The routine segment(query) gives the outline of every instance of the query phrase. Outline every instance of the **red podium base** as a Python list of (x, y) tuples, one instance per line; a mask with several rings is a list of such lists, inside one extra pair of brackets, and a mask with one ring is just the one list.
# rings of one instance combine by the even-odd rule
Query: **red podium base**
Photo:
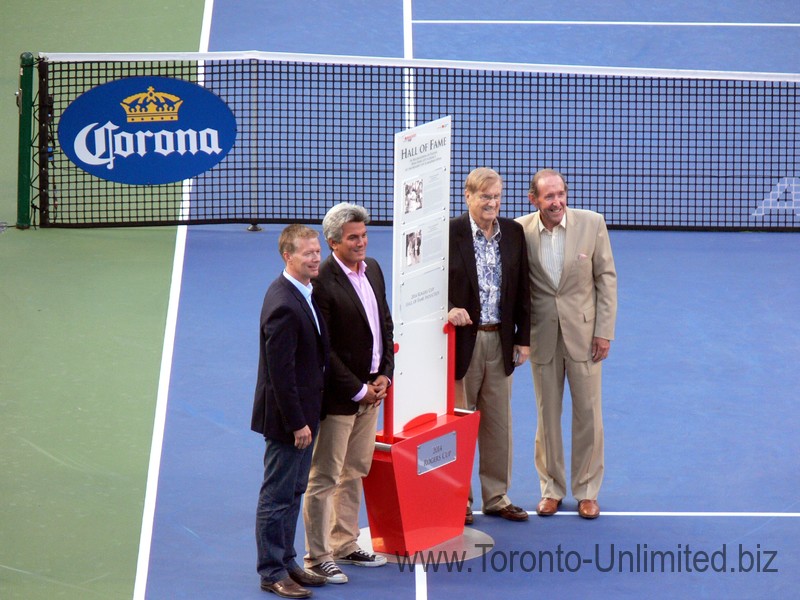
[(405, 555), (429, 548), (462, 534), (471, 478), (480, 414), (476, 412), (462, 415), (448, 414), (436, 417), (394, 436), (391, 444), (379, 443), (375, 451), (370, 472), (364, 480), (365, 500), (374, 552)]

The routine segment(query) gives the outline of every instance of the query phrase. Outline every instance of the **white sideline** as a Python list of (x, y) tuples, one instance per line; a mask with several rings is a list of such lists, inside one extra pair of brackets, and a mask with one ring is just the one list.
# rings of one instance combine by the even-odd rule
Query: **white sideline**
[(144, 600), (146, 590), (160, 467), (172, 362), (183, 268), (186, 234), (186, 225), (180, 225), (177, 229), (169, 301), (166, 321), (158, 390), (153, 429), (141, 529), (135, 582), (133, 596), (134, 600)]
[[(187, 230), (187, 225), (177, 226), (168, 307), (166, 321), (152, 438), (136, 572), (133, 595), (133, 600), (144, 600), (146, 593), (159, 476), (173, 355), (183, 271)], [(209, 43), (210, 31), (214, 0), (205, 0), (199, 52), (207, 52)], [(191, 189), (191, 181), (185, 181), (183, 188), (183, 198), (181, 210), (181, 218), (188, 217), (189, 204)]]

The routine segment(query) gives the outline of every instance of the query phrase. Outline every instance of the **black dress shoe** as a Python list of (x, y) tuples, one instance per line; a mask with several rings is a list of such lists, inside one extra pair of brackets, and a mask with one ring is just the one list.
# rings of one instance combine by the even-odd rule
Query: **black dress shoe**
[(303, 569), (297, 569), (289, 572), (289, 577), (301, 586), (314, 587), (318, 587), (323, 585), (327, 582), (327, 578), (307, 571)]
[(299, 585), (290, 577), (287, 577), (277, 582), (271, 583), (261, 582), (261, 590), (272, 592), (281, 597), (288, 598), (306, 598), (311, 597), (312, 593), (311, 591)]
[(528, 513), (520, 507), (510, 504), (500, 509), (493, 511), (489, 511), (485, 510), (483, 511), (485, 515), (498, 516), (511, 521), (524, 521), (528, 519)]
[(465, 521), (465, 525), (472, 525), (474, 522), (474, 518), (472, 510), (470, 507), (466, 507)]

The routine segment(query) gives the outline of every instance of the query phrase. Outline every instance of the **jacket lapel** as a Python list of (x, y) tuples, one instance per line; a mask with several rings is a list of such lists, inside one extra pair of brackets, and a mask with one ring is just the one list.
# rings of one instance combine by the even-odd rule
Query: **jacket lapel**
[(290, 282), (284, 278), (285, 284), (289, 292), (299, 304), (301, 308), (310, 320), (315, 332), (320, 336), (324, 326), (323, 325), (320, 312), (315, 303), (314, 305), (317, 317), (319, 321), (319, 331), (317, 328), (317, 322), (310, 306), (308, 302), (299, 290)]
[(567, 208), (566, 212), (567, 222), (564, 252), (564, 261), (562, 269), (562, 273), (558, 288), (559, 290), (563, 288), (576, 259), (578, 241), (580, 237), (578, 229), (580, 224), (576, 218), (576, 214)]
[(347, 296), (354, 305), (366, 324), (368, 324), (368, 319), (364, 307), (349, 278), (344, 272), (332, 254), (329, 259), (332, 263), (332, 271), (335, 277), (336, 282), (342, 289)]
[(460, 226), (457, 230), (458, 235), (457, 246), (461, 254), (462, 260), (465, 266), (467, 277), (473, 288), (473, 292), (479, 296), (477, 267), (471, 226), (467, 212), (461, 218)]

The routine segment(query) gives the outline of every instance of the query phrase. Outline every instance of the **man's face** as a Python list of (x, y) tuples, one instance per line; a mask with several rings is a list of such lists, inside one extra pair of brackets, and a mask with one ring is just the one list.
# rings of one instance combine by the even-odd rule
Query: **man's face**
[(358, 264), (366, 258), (366, 251), (368, 243), (367, 230), (366, 224), (362, 222), (348, 222), (343, 226), (342, 233), (342, 238), (340, 242), (329, 241), (335, 255), (347, 266), (352, 270), (357, 270)]
[(501, 203), (502, 191), (502, 182), (496, 181), (483, 186), (481, 190), (474, 192), (465, 192), (466, 201), (470, 215), (477, 225), (483, 229), (487, 229), (499, 215)]
[(321, 250), (320, 243), (318, 238), (298, 238), (295, 243), (295, 252), (291, 254), (285, 254), (286, 264), (286, 269), (288, 273), (303, 283), (308, 284), (310, 280), (318, 275), (321, 261)]
[(538, 208), (543, 225), (549, 230), (551, 230), (560, 223), (564, 217), (567, 204), (567, 192), (563, 180), (557, 175), (547, 175), (538, 181), (538, 195), (529, 194), (530, 201)]

